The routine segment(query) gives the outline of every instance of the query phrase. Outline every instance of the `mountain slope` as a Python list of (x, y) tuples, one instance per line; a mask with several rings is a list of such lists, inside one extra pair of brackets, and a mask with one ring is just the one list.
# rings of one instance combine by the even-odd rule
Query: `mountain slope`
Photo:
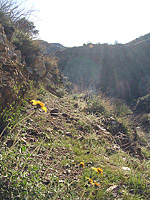
[(117, 97), (128, 100), (132, 100), (135, 98), (146, 95), (150, 90), (150, 84), (149, 80), (150, 74), (150, 40), (143, 40), (137, 43), (125, 45), (121, 44), (112, 45), (104, 44), (90, 44), (79, 47), (70, 48), (65, 50), (56, 52), (56, 56), (59, 60), (58, 65), (61, 71), (65, 76), (69, 77), (69, 81), (76, 85), (81, 89), (89, 88), (94, 89), (99, 91), (100, 90), (104, 93), (108, 95)]

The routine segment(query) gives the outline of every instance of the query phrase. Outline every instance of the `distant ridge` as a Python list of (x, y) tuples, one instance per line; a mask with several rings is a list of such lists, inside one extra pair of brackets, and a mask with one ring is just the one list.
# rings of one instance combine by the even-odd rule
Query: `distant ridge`
[(146, 34), (145, 35), (135, 39), (128, 43), (125, 44), (127, 45), (135, 45), (141, 43), (145, 41), (150, 40), (150, 33)]
[(41, 40), (35, 40), (34, 42), (40, 47), (42, 54), (47, 55), (51, 55), (58, 51), (62, 51), (63, 50), (67, 48), (62, 45), (58, 43), (49, 43), (45, 41)]

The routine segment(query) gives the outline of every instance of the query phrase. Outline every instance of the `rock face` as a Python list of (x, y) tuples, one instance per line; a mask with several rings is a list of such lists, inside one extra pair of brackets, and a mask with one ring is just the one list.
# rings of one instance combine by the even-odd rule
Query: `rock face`
[(15, 52), (15, 47), (8, 40), (5, 33), (4, 29), (0, 24), (0, 108), (4, 107), (8, 105), (17, 99), (21, 93), (23, 88), (26, 85), (28, 78), (27, 72), (23, 64), (19, 62), (20, 60), (20, 58), (16, 55), (20, 52)]
[(34, 71), (34, 73), (35, 71), (38, 76), (39, 77), (41, 78), (42, 77), (46, 74), (46, 68), (44, 59), (42, 55), (40, 56), (38, 56), (33, 59), (33, 64), (32, 68)]
[(4, 29), (0, 24), (0, 52), (5, 52), (6, 49), (5, 49), (7, 46), (7, 40), (4, 30)]
[(28, 86), (28, 84), (31, 79), (36, 81), (36, 83), (39, 81), (43, 82), (45, 87), (55, 94), (57, 93), (57, 89), (62, 87), (62, 80), (60, 72), (59, 72), (56, 59), (48, 57), (43, 55), (41, 50), (40, 49), (38, 53), (29, 54), (30, 63), (26, 63), (26, 57), (21, 55), (21, 51), (20, 50), (16, 50), (16, 46), (12, 44), (11, 40), (14, 30), (12, 27), (7, 27), (3, 28), (0, 24), (0, 110), (5, 107), (9, 106), (12, 102), (16, 101), (23, 95), (26, 90)]
[(13, 27), (7, 27), (9, 26), (6, 27), (5, 25), (4, 29), (6, 36), (9, 42), (10, 41), (11, 41), (13, 34), (15, 30)]

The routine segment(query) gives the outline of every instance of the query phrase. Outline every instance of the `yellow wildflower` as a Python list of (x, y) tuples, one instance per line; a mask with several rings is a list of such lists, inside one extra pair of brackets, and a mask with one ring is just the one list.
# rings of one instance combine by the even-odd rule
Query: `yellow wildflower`
[(88, 178), (88, 183), (89, 183), (96, 187), (99, 187), (101, 185), (99, 183), (95, 182), (90, 178), (86, 177), (87, 180)]
[(46, 113), (47, 111), (47, 107), (46, 109), (45, 104), (38, 100), (39, 101), (33, 100), (29, 101), (33, 104), (31, 105), (36, 105), (41, 107), (41, 109), (43, 109)]
[(100, 185), (99, 183), (95, 182), (94, 181), (94, 186), (97, 187), (101, 186)]
[(84, 162), (80, 162), (79, 165), (79, 167), (85, 168), (85, 163)]
[(97, 168), (98, 173), (99, 173), (103, 174), (103, 170), (101, 168)]
[(85, 178), (89, 181), (87, 182), (93, 185), (94, 183), (94, 182), (91, 178), (87, 177)]
[(47, 108), (44, 106), (42, 107), (41, 108), (46, 112), (47, 112)]
[(40, 101), (36, 101), (38, 102), (36, 103), (42, 107), (44, 107), (46, 105)]
[(100, 168), (90, 167), (99, 174), (103, 175), (103, 170)]
[(37, 101), (35, 100), (33, 100), (29, 101), (33, 104), (31, 105), (37, 105)]
[(93, 180), (89, 178), (88, 183), (89, 183), (93, 184)]

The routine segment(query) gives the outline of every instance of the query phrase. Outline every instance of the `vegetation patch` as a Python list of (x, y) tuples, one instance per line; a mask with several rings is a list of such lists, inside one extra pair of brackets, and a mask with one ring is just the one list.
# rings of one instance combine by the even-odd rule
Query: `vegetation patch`
[[(43, 94), (39, 89), (38, 94), (47, 108), (47, 112), (41, 109), (41, 104), (39, 107), (35, 105), (37, 109), (29, 101), (24, 106), (24, 110), (22, 118), (18, 117), (18, 121), (11, 125), (8, 124), (8, 131), (6, 135), (1, 134), (0, 172), (0, 194), (2, 199), (29, 199), (33, 198), (38, 199), (74, 199), (78, 198), (87, 199), (149, 199), (149, 177), (150, 173), (149, 168), (148, 152), (147, 148), (142, 150), (144, 159), (139, 158), (135, 153), (133, 157), (122, 149), (119, 143), (116, 146), (116, 140), (115, 136), (111, 131), (104, 129), (98, 129), (94, 124), (97, 120), (97, 126), (103, 126), (101, 119), (105, 117), (104, 113), (97, 115), (87, 114), (79, 108), (75, 108), (71, 105), (78, 101), (79, 105), (79, 100), (70, 95), (68, 95), (62, 98), (58, 98), (47, 91)], [(65, 117), (60, 113), (68, 113), (67, 117), (76, 119), (78, 115), (78, 120), (71, 120), (68, 124)], [(51, 116), (50, 111), (57, 107), (58, 116)], [(90, 122), (86, 123), (88, 117)]]

